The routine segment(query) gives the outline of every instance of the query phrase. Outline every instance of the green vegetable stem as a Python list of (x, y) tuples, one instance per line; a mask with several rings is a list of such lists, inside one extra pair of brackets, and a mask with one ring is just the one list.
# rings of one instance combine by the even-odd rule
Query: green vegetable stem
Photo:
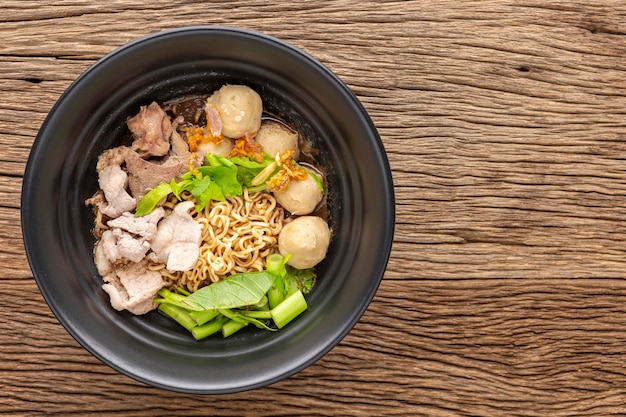
[(156, 301), (159, 305), (159, 311), (177, 322), (191, 333), (197, 341), (221, 331), (223, 337), (228, 337), (249, 324), (265, 330), (274, 331), (282, 328), (305, 311), (308, 307), (304, 295), (311, 289), (315, 278), (313, 270), (297, 270), (285, 265), (290, 256), (269, 255), (265, 271), (235, 274), (223, 280), (205, 287), (191, 294), (183, 290), (174, 292), (164, 288), (159, 291)]
[(190, 331), (197, 326), (197, 322), (193, 319), (188, 311), (182, 308), (172, 304), (166, 303), (160, 303), (158, 309), (162, 312), (173, 319), (185, 328)]
[(273, 309), (271, 311), (271, 315), (274, 322), (279, 329), (282, 328), (291, 321), (307, 309), (307, 304), (302, 292), (299, 290), (293, 293)]
[(197, 325), (202, 325), (212, 320), (218, 316), (219, 312), (215, 310), (203, 310), (199, 311), (193, 310), (195, 311), (189, 311), (189, 315)]
[(267, 294), (270, 308), (274, 308), (283, 301), (285, 294), (285, 279), (287, 272), (285, 266), (291, 255), (288, 255), (284, 257), (278, 254), (271, 254), (266, 259), (266, 267), (267, 271), (275, 275), (275, 279)]
[(222, 330), (222, 334), (224, 338), (231, 336), (233, 334), (243, 328), (246, 327), (247, 323), (232, 320), (228, 320), (223, 326), (221, 330)]
[(201, 340), (218, 332), (223, 329), (224, 325), (230, 320), (225, 317), (220, 316), (204, 324), (194, 327), (190, 330), (193, 336), (197, 340)]

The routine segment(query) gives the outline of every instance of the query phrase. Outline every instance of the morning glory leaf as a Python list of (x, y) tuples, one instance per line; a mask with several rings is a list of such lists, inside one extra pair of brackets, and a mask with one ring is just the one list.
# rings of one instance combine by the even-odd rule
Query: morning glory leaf
[(267, 292), (275, 280), (275, 275), (266, 271), (243, 273), (233, 275), (225, 279), (202, 288), (187, 297), (185, 302), (194, 307), (194, 309), (200, 307), (205, 310), (218, 309), (228, 309), (244, 307), (249, 305), (253, 305), (259, 302)]

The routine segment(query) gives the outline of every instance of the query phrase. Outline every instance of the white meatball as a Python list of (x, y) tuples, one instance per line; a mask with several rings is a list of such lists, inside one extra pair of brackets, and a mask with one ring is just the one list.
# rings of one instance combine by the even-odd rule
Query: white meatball
[(291, 180), (285, 191), (273, 193), (275, 198), (280, 205), (292, 214), (297, 215), (304, 215), (312, 213), (323, 198), (323, 193), (315, 180), (308, 174), (305, 180)]
[(225, 138), (218, 144), (211, 142), (202, 142), (198, 144), (198, 148), (196, 152), (197, 156), (203, 161), (204, 156), (210, 153), (225, 157), (228, 157), (232, 150), (234, 145), (232, 140), (228, 138)]
[(207, 100), (207, 106), (212, 105), (217, 108), (221, 118), (222, 124), (222, 133), (224, 136), (237, 139), (243, 137), (245, 133), (254, 134), (259, 130), (261, 124), (262, 108), (262, 101), (259, 95), (254, 90), (249, 87), (241, 85), (225, 85), (210, 96)]
[(299, 154), (298, 143), (298, 134), (280, 123), (272, 120), (267, 120), (262, 122), (261, 126), (255, 138), (256, 140), (262, 147), (265, 152), (273, 157), (278, 153), (281, 153), (288, 150), (293, 150), (294, 152), (293, 158), (297, 159)]
[(279, 252), (283, 255), (292, 254), (287, 263), (295, 268), (301, 269), (305, 269), (313, 267), (325, 258), (330, 241), (331, 235), (330, 229), (325, 221), (319, 217), (315, 216), (303, 216), (297, 218), (284, 226), (278, 237)]

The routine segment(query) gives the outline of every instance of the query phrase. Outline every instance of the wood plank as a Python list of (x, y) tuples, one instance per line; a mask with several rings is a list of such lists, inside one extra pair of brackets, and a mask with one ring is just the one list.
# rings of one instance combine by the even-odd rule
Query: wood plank
[[(22, 411), (34, 411), (45, 404), (50, 413), (73, 413), (106, 411), (145, 416), (165, 412), (200, 416), (208, 405), (216, 413), (233, 416), (253, 406), (255, 415), (276, 415), (275, 405), (263, 399), (291, 398), (280, 406), (284, 415), (310, 415), (310, 409), (317, 415), (420, 415), (472, 414), (493, 415), (504, 409), (513, 415), (544, 416), (548, 411), (563, 415), (603, 414), (623, 410), (624, 387), (623, 346), (626, 336), (622, 324), (626, 318), (624, 308), (617, 309), (626, 293), (624, 280), (533, 280), (461, 280), (451, 287), (448, 281), (417, 281), (401, 282), (385, 279), (377, 296), (362, 320), (338, 347), (312, 367), (287, 380), (256, 391), (213, 397), (169, 393), (147, 387), (115, 373), (82, 350), (35, 300), (26, 304), (20, 313), (12, 316), (10, 326), (3, 322), (4, 346), (0, 353), (3, 390), (10, 397), (0, 400), (0, 404), (17, 406), (15, 399), (29, 400), (19, 406)], [(32, 282), (16, 281), (12, 284), (14, 298), (32, 289)], [(6, 372), (7, 365), (18, 361), (20, 373)], [(86, 384), (90, 387), (89, 393), (80, 389)]]

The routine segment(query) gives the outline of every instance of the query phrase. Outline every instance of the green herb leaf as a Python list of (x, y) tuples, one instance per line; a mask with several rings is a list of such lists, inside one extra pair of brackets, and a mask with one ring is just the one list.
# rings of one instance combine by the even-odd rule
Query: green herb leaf
[(180, 182), (176, 183), (175, 179), (173, 177), (170, 183), (170, 184), (170, 185), (172, 189), (172, 192), (177, 199), (181, 201), (181, 193), (184, 191), (190, 191), (190, 190), (193, 186), (193, 181), (190, 179), (185, 179)]
[[(189, 191), (197, 201), (196, 208), (198, 212), (207, 207), (211, 200), (225, 201), (226, 196), (239, 196), (243, 194), (243, 187), (247, 187), (250, 192), (266, 190), (266, 183), (252, 186), (252, 180), (265, 168), (274, 162), (274, 158), (266, 154), (263, 161), (259, 162), (248, 157), (237, 157), (227, 158), (214, 154), (208, 154), (205, 158), (209, 165), (200, 167), (183, 174), (180, 182), (176, 182), (174, 178), (168, 183), (163, 183), (148, 192), (138, 204), (135, 216), (139, 217), (152, 212), (161, 199), (172, 193), (179, 201), (183, 191)], [(309, 173), (323, 192), (324, 188), (322, 179), (314, 173)]]
[(215, 154), (208, 154), (206, 158), (210, 166), (223, 166), (231, 168), (235, 168), (235, 164), (233, 162), (226, 158)]
[(204, 309), (229, 309), (242, 307), (258, 303), (268, 291), (275, 279), (275, 275), (266, 271), (243, 273), (234, 275), (228, 278), (204, 287), (187, 297), (186, 301), (191, 306), (200, 306)]
[(220, 201), (224, 201), (226, 200), (225, 195), (222, 190), (216, 182), (213, 182), (209, 188), (208, 192), (212, 200)]
[(211, 197), (209, 193), (205, 193), (198, 195), (196, 198), (196, 204), (195, 208), (198, 213), (205, 209), (209, 204), (211, 200)]
[(205, 160), (208, 164), (210, 166), (221, 166), (222, 164), (218, 158), (218, 155), (209, 153), (205, 156)]
[(211, 174), (214, 181), (218, 184), (222, 191), (224, 195), (229, 196), (240, 196), (243, 192), (243, 188), (241, 184), (237, 178), (237, 170), (234, 165), (231, 167), (222, 166), (218, 167), (214, 167), (214, 168)]
[(273, 158), (266, 154), (264, 159), (261, 163), (248, 157), (232, 157), (227, 159), (236, 165), (246, 168), (251, 169), (259, 169), (259, 170), (264, 168), (275, 160)]
[[(239, 182), (245, 186), (250, 190), (252, 181), (261, 170), (262, 169), (251, 169), (239, 166), (237, 168), (237, 178)], [(265, 187), (264, 183), (261, 187)]]
[(230, 164), (234, 168), (236, 168), (236, 180), (240, 185), (248, 188), (251, 192), (264, 190), (266, 188), (264, 184), (258, 186), (252, 187), (251, 183), (253, 178), (255, 178), (260, 172), (274, 161), (274, 159), (265, 153), (265, 158), (261, 163), (248, 157), (232, 157), (225, 160), (227, 161), (222, 161), (222, 165), (227, 166)]
[(145, 215), (153, 211), (156, 206), (162, 199), (166, 197), (172, 192), (172, 186), (168, 183), (162, 183), (154, 188), (144, 195), (138, 204), (135, 213), (135, 217), (140, 217)]
[(197, 169), (202, 174), (211, 178), (221, 189), (224, 196), (240, 196), (243, 192), (243, 188), (237, 177), (237, 166), (230, 164), (233, 166), (225, 166), (221, 165), (217, 166), (204, 166)]
[(184, 174), (181, 177), (182, 180), (192, 180), (195, 178), (194, 173), (195, 172), (191, 171), (192, 170), (188, 171)]
[(190, 191), (193, 196), (197, 198), (198, 198), (208, 189), (212, 182), (211, 178), (208, 176), (203, 176), (193, 181), (193, 187)]
[(286, 265), (285, 288), (285, 295), (287, 296), (299, 290), (304, 294), (308, 294), (316, 282), (316, 274), (314, 268), (300, 270), (287, 265)]

